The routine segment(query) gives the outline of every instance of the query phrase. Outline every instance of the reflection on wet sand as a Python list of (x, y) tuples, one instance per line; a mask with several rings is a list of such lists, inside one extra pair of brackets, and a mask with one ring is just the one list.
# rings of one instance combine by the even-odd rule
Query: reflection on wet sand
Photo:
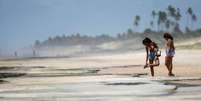
[[(150, 77), (149, 70), (145, 69), (144, 71), (143, 67), (138, 60), (136, 64), (132, 63), (135, 58), (119, 58), (113, 56), (104, 58), (98, 57), (93, 60), (93, 57), (65, 59), (63, 58), (60, 60), (56, 59), (53, 63), (52, 57), (51, 59), (39, 59), (29, 60), (29, 62), (24, 62), (24, 60), (17, 60), (18, 62), (14, 60), (4, 61), (0, 61), (3, 65), (0, 68), (0, 100), (3, 101), (70, 101), (131, 101), (135, 100), (139, 101), (143, 101), (147, 100), (152, 101), (170, 101), (174, 100), (179, 101), (193, 101), (200, 100), (201, 86), (201, 78), (199, 75), (195, 76), (196, 73), (199, 73), (199, 68), (195, 71), (193, 75), (189, 76), (184, 76), (180, 71), (174, 70), (178, 76), (174, 77), (170, 77), (166, 76), (162, 67), (156, 68), (156, 77)], [(52, 61), (52, 65), (45, 65), (43, 64), (49, 61)], [(179, 61), (176, 69), (183, 70), (179, 66)], [(99, 58), (102, 63), (97, 62)], [(38, 64), (37, 61), (41, 61)], [(5, 66), (6, 63), (9, 66)], [(55, 66), (56, 63), (59, 66)], [(71, 66), (77, 66), (76, 68)]]
[[(44, 67), (45, 68), (29, 67), (14, 67), (16, 68), (5, 69), (1, 69), (1, 72), (6, 72), (7, 74), (0, 77), (8, 82), (1, 84), (0, 97), (2, 101), (31, 101), (36, 100), (34, 101), (39, 101), (44, 100), (42, 101), (56, 100), (75, 101), (79, 100), (84, 101), (94, 100), (108, 101), (119, 98), (119, 101), (127, 99), (126, 100), (130, 101), (134, 99), (144, 100), (155, 97), (163, 98), (165, 96), (173, 96), (182, 93), (177, 91), (179, 87), (195, 87), (194, 85), (183, 86), (183, 84), (175, 84), (174, 81), (183, 81), (190, 80), (188, 81), (201, 80), (197, 78), (179, 78), (175, 79), (167, 77), (168, 78), (151, 78), (146, 74), (138, 73), (140, 74), (125, 75), (121, 74), (117, 75), (112, 74), (108, 75), (102, 74), (98, 74), (98, 72), (106, 68), (88, 68), (66, 69), (60, 69)], [(23, 75), (16, 73), (20, 71), (24, 71)], [(195, 86), (200, 88), (201, 86)], [(23, 70), (26, 69), (26, 72)]]

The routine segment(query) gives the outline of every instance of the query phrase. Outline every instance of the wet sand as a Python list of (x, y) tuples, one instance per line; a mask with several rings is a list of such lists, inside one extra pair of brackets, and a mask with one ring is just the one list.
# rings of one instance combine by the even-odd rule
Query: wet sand
[(135, 100), (140, 101), (150, 100), (148, 101), (170, 101), (174, 100), (179, 101), (197, 101), (201, 100), (200, 93), (201, 95), (201, 68), (200, 64), (201, 56), (201, 51), (197, 50), (178, 50), (174, 59), (174, 68), (173, 70), (176, 76), (174, 77), (167, 77), (167, 70), (164, 64), (164, 57), (163, 53), (160, 59), (162, 64), (158, 67), (155, 67), (155, 77), (151, 77), (149, 68), (143, 69), (145, 53), (143, 52), (132, 52), (120, 54), (100, 55), (101, 54), (78, 57), (50, 58), (40, 58), (1, 60), (0, 63), (0, 100), (3, 101), (69, 101), (131, 101)]

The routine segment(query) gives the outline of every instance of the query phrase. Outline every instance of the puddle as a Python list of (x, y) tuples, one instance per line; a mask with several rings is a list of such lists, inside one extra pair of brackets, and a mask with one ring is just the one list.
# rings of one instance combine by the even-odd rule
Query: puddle
[[(78, 76), (76, 79), (79, 81), (73, 82), (63, 81), (65, 80), (74, 79), (74, 77), (63, 78), (55, 77), (54, 79), (50, 77), (50, 78), (45, 79), (41, 78), (42, 79), (34, 78), (26, 78), (30, 80), (23, 80), (26, 81), (30, 84), (28, 85), (22, 85), (20, 84), (24, 84), (22, 79), (18, 78), (18, 80), (14, 81), (10, 79), (12, 81), (9, 83), (13, 83), (16, 84), (12, 86), (12, 89), (7, 89), (5, 88), (1, 89), (0, 94), (0, 98), (4, 98), (1, 100), (9, 100), (13, 101), (17, 99), (19, 100), (30, 99), (34, 99), (34, 101), (39, 100), (47, 101), (52, 100), (52, 98), (64, 99), (68, 101), (75, 98), (78, 100), (80, 99), (85, 100), (91, 100), (95, 101), (97, 97), (105, 100), (100, 100), (103, 101), (109, 101), (109, 99), (118, 97), (123, 98), (129, 98), (131, 99), (141, 97), (157, 96), (161, 96), (173, 94), (172, 90), (175, 90), (175, 86), (169, 85), (164, 85), (161, 83), (153, 82), (148, 79), (144, 78), (136, 78), (125, 76), (89, 76), (84, 79), (83, 77)], [(64, 80), (59, 82), (53, 82), (59, 80), (57, 79)], [(143, 81), (144, 82), (139, 82), (139, 81)], [(130, 101), (132, 100), (127, 100)]]
[[(83, 68), (69, 69), (53, 67), (33, 66), (28, 66), (26, 67), (5, 67), (1, 68), (0, 77), (3, 80), (0, 80), (0, 100), (3, 101), (115, 101), (132, 101), (136, 100), (143, 101), (149, 100), (150, 101), (159, 101), (163, 100), (170, 101), (174, 100), (178, 101), (189, 100), (199, 100), (201, 91), (200, 83), (201, 79), (199, 78), (192, 78), (184, 77), (186, 78), (176, 77), (172, 78), (166, 77), (151, 77), (147, 76), (147, 73), (139, 73), (127, 75), (107, 75), (97, 74), (102, 68)], [(186, 95), (194, 96), (195, 99), (191, 99), (192, 97), (186, 98)], [(188, 82), (196, 82), (192, 84)], [(114, 66), (110, 68), (115, 68)]]
[(121, 83), (107, 83), (104, 85), (139, 85), (148, 84), (148, 83), (142, 82), (138, 82), (132, 83), (134, 82), (129, 82), (125, 83), (127, 82), (123, 83), (119, 82)]
[(160, 80), (158, 81), (163, 83), (166, 85), (176, 85), (178, 87), (193, 87), (200, 86), (201, 88), (201, 78), (197, 77), (183, 77), (179, 78), (180, 77), (172, 79), (161, 80), (161, 82)]
[(0, 78), (5, 78), (12, 77), (16, 77), (25, 76), (27, 74), (25, 73), (0, 73)]

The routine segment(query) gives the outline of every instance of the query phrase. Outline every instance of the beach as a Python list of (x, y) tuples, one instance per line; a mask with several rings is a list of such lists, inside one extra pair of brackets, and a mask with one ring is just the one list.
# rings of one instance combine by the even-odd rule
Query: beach
[(0, 87), (0, 100), (3, 101), (69, 101), (131, 101), (147, 101), (145, 100), (154, 101), (197, 101), (201, 100), (200, 93), (201, 95), (201, 67), (200, 65), (201, 55), (201, 50), (183, 50), (179, 49), (176, 52), (173, 63), (173, 73), (177, 76), (169, 78), (167, 69), (164, 64), (164, 52), (160, 58), (160, 66), (154, 68), (155, 70), (155, 76), (151, 77), (149, 68), (144, 69), (143, 67), (145, 63), (145, 52), (141, 51), (121, 53), (109, 54), (97, 54), (73, 57), (35, 58), (2, 59), (0, 59), (0, 76), (1, 80)]

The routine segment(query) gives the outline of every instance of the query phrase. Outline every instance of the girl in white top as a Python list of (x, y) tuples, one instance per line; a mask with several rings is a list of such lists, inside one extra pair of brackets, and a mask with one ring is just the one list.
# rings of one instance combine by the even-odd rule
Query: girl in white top
[(174, 43), (172, 35), (168, 33), (164, 33), (164, 36), (163, 36), (166, 41), (165, 46), (166, 55), (165, 58), (165, 64), (169, 72), (168, 75), (171, 76), (175, 76), (172, 72), (173, 67), (173, 63), (172, 63), (174, 55), (175, 55), (175, 50)]

